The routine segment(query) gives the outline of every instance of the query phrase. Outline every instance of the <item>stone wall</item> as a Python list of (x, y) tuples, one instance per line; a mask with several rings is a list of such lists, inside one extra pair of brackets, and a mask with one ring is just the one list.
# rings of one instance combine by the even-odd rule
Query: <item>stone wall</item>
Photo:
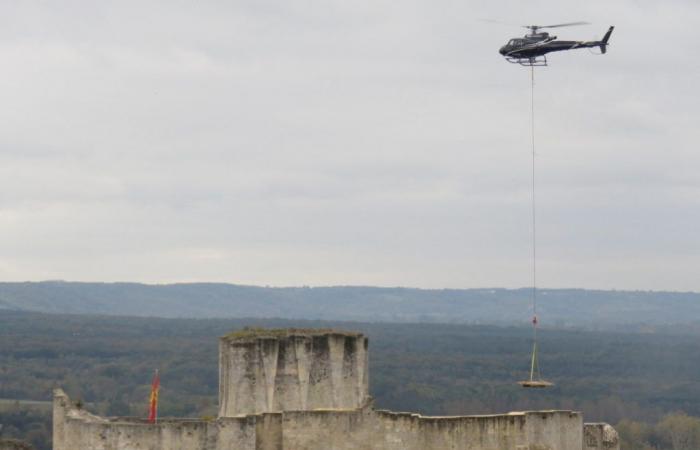
[(219, 394), (220, 407), (219, 416), (224, 417), (294, 410), (333, 409), (354, 409), (362, 407), (369, 400), (368, 347), (367, 338), (358, 333), (347, 333), (319, 330), (271, 330), (269, 335), (262, 331), (236, 333), (221, 338), (219, 346), (220, 385)]
[(217, 420), (164, 420), (152, 425), (144, 420), (120, 418), (112, 419), (95, 416), (81, 409), (76, 408), (62, 390), (56, 390), (54, 394), (53, 435), (53, 450), (60, 450), (259, 450), (256, 444), (257, 424), (259, 417), (222, 418)]
[(582, 450), (582, 419), (579, 413), (564, 411), (513, 413), (505, 415), (453, 417), (425, 417), (415, 414), (368, 410), (331, 413), (315, 411), (297, 412), (285, 412), (283, 416), (282, 437), (283, 449), (306, 450), (422, 450), (431, 449), (472, 450)]
[[(100, 418), (74, 407), (63, 391), (57, 390), (54, 399), (54, 450), (449, 450), (619, 450), (615, 431), (606, 424), (583, 425), (580, 413), (565, 411), (548, 411), (513, 413), (503, 415), (452, 417), (426, 417), (415, 414), (378, 411), (368, 407), (352, 410), (287, 411), (213, 420), (164, 420), (152, 425), (140, 420)], [(584, 439), (584, 434), (596, 437), (596, 441)]]

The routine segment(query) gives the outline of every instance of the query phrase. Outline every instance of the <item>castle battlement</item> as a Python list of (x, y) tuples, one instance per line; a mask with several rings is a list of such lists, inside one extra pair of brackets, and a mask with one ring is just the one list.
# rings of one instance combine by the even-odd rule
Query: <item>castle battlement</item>
[(329, 330), (242, 330), (220, 338), (220, 413), (217, 419), (166, 419), (154, 424), (139, 419), (99, 417), (76, 407), (61, 389), (54, 391), (54, 450), (449, 450), (619, 450), (617, 432), (607, 424), (584, 424), (581, 413), (570, 411), (533, 411), (481, 416), (433, 417), (373, 409), (368, 388), (368, 339), (361, 334)]

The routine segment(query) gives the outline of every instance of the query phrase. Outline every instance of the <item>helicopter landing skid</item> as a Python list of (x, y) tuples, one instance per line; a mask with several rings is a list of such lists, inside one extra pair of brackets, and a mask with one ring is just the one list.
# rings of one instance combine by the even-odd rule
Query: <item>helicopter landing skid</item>
[(548, 66), (546, 56), (543, 55), (539, 57), (529, 58), (519, 58), (510, 56), (506, 56), (506, 59), (509, 63), (518, 64), (525, 66), (535, 67), (540, 66)]

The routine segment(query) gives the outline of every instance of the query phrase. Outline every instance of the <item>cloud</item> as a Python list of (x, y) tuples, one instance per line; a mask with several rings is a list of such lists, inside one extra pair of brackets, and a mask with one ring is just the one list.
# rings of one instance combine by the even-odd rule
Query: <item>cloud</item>
[(552, 55), (550, 67), (536, 72), (537, 185), (542, 285), (607, 288), (700, 290), (688, 267), (698, 266), (698, 176), (698, 73), (696, 27), (700, 6), (688, 1), (659, 2), (627, 0), (598, 4), (575, 2), (423, 2), (268, 1), (231, 2), (14, 3), (0, 6), (0, 57), (3, 61), (0, 118), (0, 275), (5, 279), (44, 279), (166, 281), (220, 281), (276, 285), (371, 284), (434, 287), (520, 286), (529, 284), (530, 230), (529, 72), (502, 61), (497, 47), (525, 30), (478, 21), (484, 17), (522, 24), (589, 20), (596, 25), (556, 30), (562, 39), (590, 39), (601, 36), (610, 23), (617, 26), (609, 53), (601, 58), (584, 50)]

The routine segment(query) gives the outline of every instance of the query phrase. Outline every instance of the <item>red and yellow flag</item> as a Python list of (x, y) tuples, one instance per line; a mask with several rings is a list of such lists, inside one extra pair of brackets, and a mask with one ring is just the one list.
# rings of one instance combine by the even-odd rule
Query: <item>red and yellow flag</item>
[(156, 370), (152, 383), (150, 398), (150, 404), (148, 420), (149, 423), (155, 423), (157, 418), (158, 396), (160, 384), (160, 380), (158, 370)]

